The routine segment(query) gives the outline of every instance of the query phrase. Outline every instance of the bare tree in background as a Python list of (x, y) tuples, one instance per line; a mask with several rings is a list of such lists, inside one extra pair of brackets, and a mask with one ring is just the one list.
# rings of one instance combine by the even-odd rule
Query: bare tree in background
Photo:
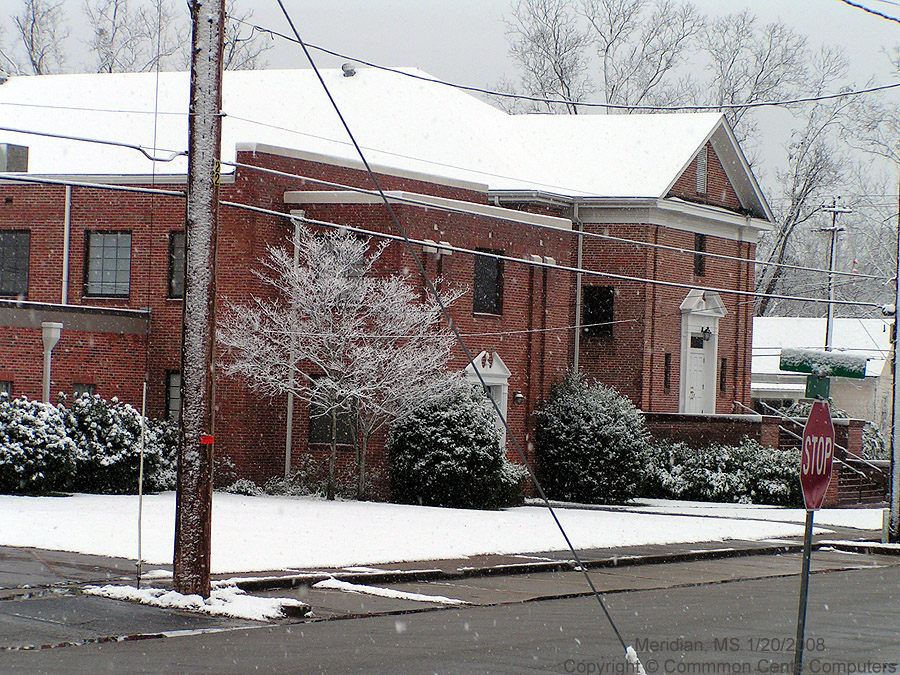
[(228, 0), (226, 4), (226, 19), (224, 52), (223, 57), (225, 70), (243, 70), (265, 68), (267, 64), (262, 58), (263, 53), (272, 48), (273, 44), (269, 38), (261, 34), (252, 26), (248, 25), (254, 14), (252, 10), (240, 11), (235, 0)]
[[(530, 96), (564, 100), (562, 105), (543, 104), (548, 111), (578, 114), (577, 104), (592, 90), (587, 74), (588, 60), (587, 52), (590, 41), (586, 33), (579, 28), (576, 15), (565, 0), (520, 0), (514, 5), (512, 18), (507, 21), (510, 53), (522, 70), (521, 88)], [(510, 88), (508, 83), (501, 83), (505, 88)]]
[(27, 62), (33, 74), (38, 75), (61, 73), (66, 60), (62, 49), (62, 42), (70, 35), (64, 25), (64, 16), (62, 10), (63, 0), (24, 0), (21, 12), (13, 18), (20, 44), (25, 54)]
[(602, 82), (601, 91), (606, 103), (635, 106), (679, 103), (684, 97), (684, 83), (676, 77), (677, 67), (685, 61), (704, 25), (704, 19), (692, 4), (677, 5), (673, 0), (657, 0), (654, 4), (644, 0), (584, 0), (583, 13), (592, 29), (592, 41), (599, 57)]

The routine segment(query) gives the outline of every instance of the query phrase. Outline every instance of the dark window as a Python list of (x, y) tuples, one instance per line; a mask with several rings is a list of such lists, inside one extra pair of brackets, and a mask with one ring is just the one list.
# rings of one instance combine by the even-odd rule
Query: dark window
[(85, 275), (85, 296), (128, 297), (130, 289), (131, 245), (131, 232), (87, 232)]
[(27, 297), (29, 266), (30, 238), (30, 231), (0, 231), (0, 296)]
[(694, 274), (697, 276), (705, 276), (705, 268), (706, 256), (702, 254), (706, 252), (706, 235), (697, 233), (695, 236), (694, 250), (697, 252), (694, 255)]
[(12, 397), (13, 381), (0, 381), (0, 396), (5, 395)]
[(727, 379), (727, 359), (722, 357), (721, 361), (719, 375), (719, 387), (720, 391), (724, 391), (726, 389)]
[(180, 421), (181, 415), (181, 373), (178, 371), (167, 371), (166, 376), (166, 419), (176, 423)]
[(615, 288), (608, 286), (584, 286), (583, 291), (583, 304), (582, 329), (584, 334), (594, 336), (611, 336), (613, 332)]
[[(309, 443), (331, 443), (331, 433), (332, 417), (330, 412), (315, 404), (310, 404), (309, 432), (308, 437)], [(337, 412), (336, 439), (338, 444), (352, 444), (356, 441), (353, 428), (354, 417), (349, 409), (341, 408)]]
[(168, 294), (169, 298), (184, 298), (185, 247), (185, 233), (182, 231), (175, 231), (170, 233), (169, 242), (169, 261)]
[(93, 396), (95, 392), (95, 385), (88, 383), (73, 383), (73, 399), (77, 399), (85, 395)]
[(703, 335), (699, 334), (692, 334), (690, 338), (690, 347), (694, 349), (704, 349), (705, 345), (705, 341)]
[[(474, 288), (473, 311), (477, 313), (502, 314), (503, 278), (503, 269), (502, 260), (492, 257), (476, 255), (474, 262)], [(502, 255), (502, 251), (483, 249), (476, 249), (481, 252), (497, 255)]]
[(664, 353), (664, 389), (671, 389), (671, 375), (672, 353)]

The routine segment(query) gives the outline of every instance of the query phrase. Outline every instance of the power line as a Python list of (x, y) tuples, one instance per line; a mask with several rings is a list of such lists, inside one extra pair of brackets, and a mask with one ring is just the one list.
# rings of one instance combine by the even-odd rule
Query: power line
[[(305, 45), (282, 1), (278, 0), (279, 6), (332, 104), (337, 115), (355, 146), (361, 160), (387, 208), (394, 226), (399, 233), (449, 326), (483, 387), (487, 390), (487, 385), (472, 356), (458, 330), (451, 320), (449, 312), (411, 243), (404, 228), (383, 191), (375, 174), (370, 167), (338, 105), (333, 98), (312, 57)], [(586, 567), (582, 564), (577, 552), (532, 469), (518, 440), (512, 433), (507, 420), (497, 403), (491, 398), (492, 404), (508, 433), (536, 488), (571, 552), (582, 570), (586, 580), (627, 656), (633, 654), (633, 650), (629, 650), (599, 592), (594, 585)]]
[[(883, 13), (852, 1), (850, 0), (838, 0), (847, 5), (861, 10), (879, 17), (883, 19), (895, 22), (900, 23), (900, 19)], [(887, 3), (891, 5), (895, 3)]]
[[(334, 57), (351, 61), (373, 68), (427, 82), (439, 84), (461, 90), (485, 95), (547, 104), (564, 105), (575, 105), (580, 107), (635, 111), (715, 111), (792, 105), (851, 97), (888, 90), (900, 87), (900, 82), (857, 90), (850, 90), (833, 94), (813, 95), (776, 101), (765, 101), (740, 104), (696, 105), (634, 105), (591, 102), (581, 102), (562, 99), (554, 99), (499, 91), (456, 83), (436, 78), (423, 76), (343, 54), (333, 50), (309, 43), (303, 43), (307, 48), (316, 50)], [(292, 42), (297, 43), (296, 39), (277, 31), (244, 21), (238, 21), (261, 32)]]
[[(754, 264), (808, 272), (829, 273), (829, 270), (790, 264), (758, 260), (705, 252), (699, 252), (695, 250), (589, 232), (572, 233), (578, 236), (630, 244), (691, 255), (702, 255), (706, 257)], [(170, 155), (163, 157), (156, 157), (142, 146), (116, 141), (6, 127), (0, 127), (1, 130), (25, 134), (113, 146), (136, 150), (152, 161), (170, 162), (179, 157), (186, 155), (186, 151), (168, 151)], [(377, 192), (339, 183), (243, 163), (222, 161), (223, 165), (268, 173), (374, 196), (378, 196)], [(449, 212), (468, 215), (470, 212), (464, 210), (408, 198), (392, 197), (392, 200)], [(551, 230), (559, 232), (559, 228), (532, 222), (525, 223), (516, 217), (503, 218), (497, 214), (484, 216)], [(852, 277), (856, 279), (887, 280), (887, 277), (848, 272), (834, 271), (835, 275)], [(326, 140), (334, 140), (281, 127), (277, 129)], [(235, 117), (235, 119), (263, 126), (274, 126), (246, 118)], [(404, 155), (397, 155), (409, 159), (420, 159)]]
[[(807, 267), (799, 265), (772, 262), (698, 251), (691, 249), (618, 237), (599, 233), (564, 230), (554, 226), (524, 220), (516, 215), (516, 211), (510, 209), (510, 216), (493, 213), (489, 214), (474, 214), (481, 217), (524, 225), (570, 235), (628, 244), (644, 247), (671, 251), (688, 255), (701, 255), (705, 257), (779, 268), (818, 273), (830, 273), (827, 269)], [(246, 169), (283, 177), (293, 178), (306, 182), (372, 196), (378, 196), (377, 192), (363, 188), (312, 177), (244, 163), (222, 161), (223, 165)], [(474, 215), (471, 211), (428, 201), (396, 195), (390, 195), (391, 201), (462, 215)], [(885, 277), (850, 272), (834, 271), (836, 275), (853, 277), (855, 279), (889, 280)]]

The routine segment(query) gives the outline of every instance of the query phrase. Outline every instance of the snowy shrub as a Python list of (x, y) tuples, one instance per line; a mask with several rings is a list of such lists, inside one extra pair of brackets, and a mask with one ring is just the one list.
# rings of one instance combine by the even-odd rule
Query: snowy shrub
[(53, 405), (32, 401), (24, 397), (13, 399), (4, 394), (0, 396), (0, 493), (25, 493), (42, 492), (63, 489), (70, 475), (76, 447), (67, 436), (62, 411)]
[(525, 473), (523, 468), (507, 462), (500, 446), (493, 408), (480, 387), (461, 381), (450, 387), (444, 400), (424, 406), (391, 429), (387, 445), (390, 467), (392, 497), (395, 502), (459, 508), (502, 508), (521, 501), (521, 488)]
[(548, 399), (538, 411), (535, 429), (539, 474), (548, 497), (559, 500), (589, 503), (622, 503), (635, 496), (643, 476), (645, 453), (650, 439), (642, 415), (632, 403), (613, 388), (600, 384), (589, 385), (581, 374), (569, 373), (561, 382), (554, 386)]
[(241, 495), (252, 496), (259, 496), (266, 493), (259, 486), (250, 479), (240, 478), (232, 483), (232, 484), (224, 488), (224, 492)]
[[(890, 449), (877, 427), (869, 421), (865, 421), (862, 440), (862, 458), (869, 459), (890, 460)], [(809, 417), (812, 406), (812, 401), (799, 401), (791, 406), (780, 409), (781, 413), (788, 417), (798, 419), (802, 425), (802, 420)], [(829, 409), (833, 419), (847, 419), (851, 417), (847, 412), (837, 406), (829, 399)]]
[[(71, 489), (82, 492), (122, 494), (136, 493), (139, 473), (141, 441), (141, 414), (130, 405), (121, 403), (115, 398), (108, 401), (97, 395), (85, 394), (74, 400), (68, 409), (61, 405), (69, 437), (75, 444), (75, 466)], [(144, 490), (161, 490), (174, 488), (177, 430), (170, 422), (147, 422), (145, 430), (144, 469)]]
[(663, 442), (653, 449), (649, 456), (644, 496), (688, 500), (792, 506), (801, 506), (803, 502), (799, 478), (800, 453), (796, 450), (780, 450), (768, 448), (749, 438), (744, 438), (738, 446), (715, 445), (705, 448), (695, 449), (682, 442), (674, 443)]

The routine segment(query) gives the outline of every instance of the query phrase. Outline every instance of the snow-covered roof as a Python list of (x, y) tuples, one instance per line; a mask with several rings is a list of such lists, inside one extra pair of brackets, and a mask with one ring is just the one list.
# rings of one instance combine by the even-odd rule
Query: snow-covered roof
[[(763, 218), (770, 212), (722, 115), (715, 113), (632, 115), (510, 115), (456, 88), (373, 68), (359, 68), (353, 77), (344, 77), (339, 69), (322, 71), (324, 78), (370, 162), (384, 167), (482, 184), (493, 190), (532, 190), (574, 197), (662, 198), (703, 145), (711, 140), (748, 211)], [(159, 148), (157, 155), (186, 149), (189, 77), (182, 72), (128, 74), (82, 74), (11, 78), (0, 86), (0, 127), (22, 129), (117, 141)], [(257, 143), (315, 153), (346, 160), (358, 159), (316, 76), (309, 70), (226, 71), (223, 87), (223, 160), (233, 161), (238, 143)], [(0, 141), (30, 147), (30, 173), (56, 175), (150, 175), (153, 163), (134, 150), (0, 131)], [(187, 160), (179, 158), (171, 163), (156, 163), (156, 174), (184, 174)], [(421, 71), (407, 70), (411, 74), (427, 78)]]
[[(753, 325), (752, 361), (752, 373), (756, 375), (781, 373), (779, 366), (781, 348), (823, 349), (825, 342), (826, 318), (770, 317), (755, 317)], [(880, 376), (890, 350), (890, 321), (879, 319), (861, 319), (837, 318), (834, 325), (833, 350), (846, 351), (868, 357), (866, 376)]]

